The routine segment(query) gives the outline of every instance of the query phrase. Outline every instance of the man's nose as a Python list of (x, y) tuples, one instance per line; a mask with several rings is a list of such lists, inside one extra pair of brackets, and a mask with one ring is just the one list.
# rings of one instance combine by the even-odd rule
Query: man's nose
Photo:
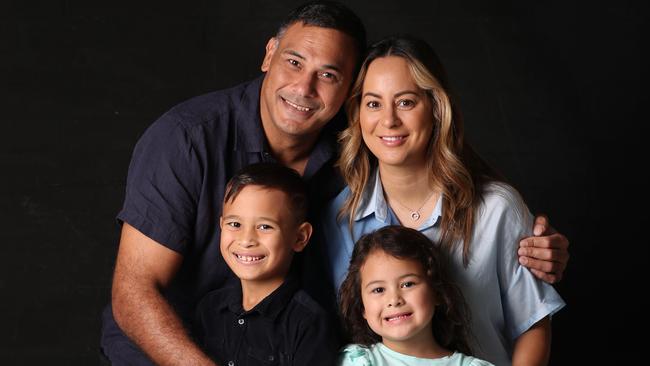
[(316, 92), (315, 85), (317, 81), (317, 77), (314, 73), (306, 72), (301, 72), (296, 78), (294, 85), (294, 92), (299, 96), (307, 98), (315, 96)]

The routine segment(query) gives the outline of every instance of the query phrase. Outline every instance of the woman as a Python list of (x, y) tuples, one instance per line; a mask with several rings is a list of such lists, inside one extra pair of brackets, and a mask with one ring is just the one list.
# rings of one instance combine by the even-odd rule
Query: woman
[(321, 232), (327, 239), (328, 260), (337, 289), (345, 275), (355, 240), (362, 235), (387, 225), (399, 224), (419, 230), (435, 242), (439, 242), (450, 256), (453, 275), (467, 299), (472, 315), (472, 328), (476, 341), (473, 348), (477, 356), (499, 365), (520, 364), (546, 364), (550, 347), (550, 316), (565, 304), (551, 286), (537, 279), (518, 263), (517, 252), (519, 240), (531, 235), (532, 217), (516, 190), (499, 180), (496, 174), (478, 157), (464, 140), (461, 118), (449, 94), (444, 70), (433, 50), (425, 42), (407, 37), (385, 39), (372, 46), (362, 66), (348, 102), (349, 127), (341, 134), (342, 150), (339, 166), (349, 186), (331, 203)]

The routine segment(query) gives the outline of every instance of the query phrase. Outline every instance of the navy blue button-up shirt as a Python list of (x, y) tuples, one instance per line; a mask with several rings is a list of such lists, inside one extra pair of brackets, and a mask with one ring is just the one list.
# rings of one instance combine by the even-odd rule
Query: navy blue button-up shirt
[[(124, 206), (118, 215), (118, 220), (126, 222), (155, 241), (183, 255), (184, 259), (177, 276), (164, 294), (183, 319), (190, 324), (197, 301), (209, 291), (226, 286), (234, 277), (222, 258), (219, 248), (221, 207), (226, 183), (238, 170), (249, 164), (265, 161), (273, 161), (261, 123), (259, 108), (262, 77), (229, 89), (193, 98), (174, 107), (149, 127), (136, 145), (129, 168)], [(347, 123), (340, 112), (324, 129), (311, 153), (303, 176), (307, 183), (310, 202), (310, 221), (316, 222), (325, 204), (341, 190), (343, 183), (333, 166), (336, 158), (336, 133)], [(103, 315), (102, 349), (111, 358), (113, 345), (129, 343), (115, 323), (109, 305)]]

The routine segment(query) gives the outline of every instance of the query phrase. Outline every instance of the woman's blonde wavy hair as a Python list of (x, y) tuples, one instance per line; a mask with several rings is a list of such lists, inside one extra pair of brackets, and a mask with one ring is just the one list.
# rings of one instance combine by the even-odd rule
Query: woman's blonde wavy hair
[(462, 243), (463, 262), (467, 266), (472, 232), (476, 209), (481, 200), (482, 187), (486, 181), (500, 179), (499, 175), (482, 160), (465, 141), (462, 118), (450, 95), (445, 72), (443, 67), (433, 49), (425, 42), (409, 36), (387, 38), (371, 46), (361, 68), (346, 104), (349, 127), (340, 134), (341, 151), (338, 166), (351, 191), (350, 195), (339, 213), (339, 221), (348, 216), (350, 231), (354, 224), (354, 215), (362, 200), (365, 188), (377, 164), (377, 159), (369, 150), (363, 141), (359, 122), (359, 112), (363, 83), (369, 66), (375, 59), (390, 56), (402, 57), (407, 61), (411, 75), (416, 83), (432, 100), (435, 127), (427, 148), (427, 166), (432, 187), (441, 192), (443, 199), (441, 231), (441, 243), (445, 249), (451, 251), (454, 245)]

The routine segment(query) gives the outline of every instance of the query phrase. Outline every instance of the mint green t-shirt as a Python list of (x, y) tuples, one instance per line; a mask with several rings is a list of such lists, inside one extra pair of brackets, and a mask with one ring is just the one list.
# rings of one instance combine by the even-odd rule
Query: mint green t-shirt
[(407, 355), (396, 352), (390, 349), (381, 343), (377, 343), (369, 347), (352, 344), (345, 347), (341, 352), (339, 362), (339, 366), (495, 366), (487, 361), (482, 360), (456, 352), (450, 356), (434, 359), (421, 358)]

